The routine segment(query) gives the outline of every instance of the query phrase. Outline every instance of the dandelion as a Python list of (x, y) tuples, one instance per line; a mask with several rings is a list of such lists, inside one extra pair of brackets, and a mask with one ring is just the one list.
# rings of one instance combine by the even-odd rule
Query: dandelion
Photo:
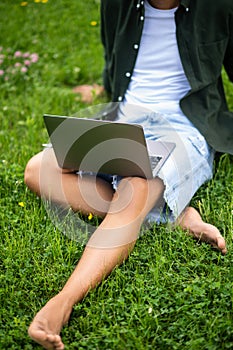
[(39, 3), (41, 1), (39, 0), (34, 0), (35, 3)]
[(91, 21), (90, 25), (91, 23), (91, 26), (96, 26), (97, 25), (97, 21)]
[(88, 218), (88, 220), (91, 220), (93, 218), (93, 214), (91, 213), (89, 213)]
[(23, 6), (27, 6), (28, 4), (28, 2), (24, 1), (23, 2), (22, 1), (20, 5)]
[(24, 202), (20, 202), (17, 204), (21, 207), (25, 207), (25, 206)]
[(47, 0), (42, 0), (41, 2), (43, 3), (47, 3), (49, 1)]

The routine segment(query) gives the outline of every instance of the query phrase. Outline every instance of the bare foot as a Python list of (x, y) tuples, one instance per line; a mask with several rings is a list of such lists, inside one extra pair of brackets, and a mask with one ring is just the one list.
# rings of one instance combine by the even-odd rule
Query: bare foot
[(177, 220), (176, 225), (179, 225), (182, 229), (187, 230), (189, 234), (203, 242), (210, 243), (213, 247), (218, 249), (222, 254), (226, 254), (227, 252), (225, 240), (216, 227), (210, 224), (204, 222), (201, 217), (197, 210), (192, 207), (187, 207)]
[(101, 86), (97, 84), (92, 84), (94, 85), (85, 85), (75, 86), (77, 87), (73, 88), (73, 92), (79, 94), (81, 97), (81, 101), (87, 103), (92, 103), (94, 99), (94, 98), (99, 96), (103, 93), (104, 89), (103, 86)]
[(29, 336), (36, 342), (46, 349), (62, 350), (64, 349), (64, 345), (60, 336), (60, 332), (62, 327), (67, 323), (71, 313), (72, 309), (68, 304), (66, 296), (59, 294), (53, 298), (37, 313), (30, 326), (28, 330)]

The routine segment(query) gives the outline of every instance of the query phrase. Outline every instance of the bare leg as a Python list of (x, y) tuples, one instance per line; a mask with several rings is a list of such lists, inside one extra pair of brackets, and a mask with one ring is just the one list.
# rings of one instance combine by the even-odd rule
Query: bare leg
[[(30, 337), (47, 349), (54, 349), (59, 350), (65, 348), (59, 335), (61, 329), (69, 318), (73, 305), (81, 300), (91, 288), (93, 288), (117, 266), (123, 262), (133, 248), (139, 232), (141, 224), (145, 216), (159, 199), (160, 199), (164, 189), (162, 181), (158, 179), (152, 180), (150, 183), (145, 180), (137, 178), (123, 179), (118, 190), (114, 195), (107, 215), (90, 240), (76, 268), (60, 293), (49, 301), (38, 313), (35, 317), (29, 329), (29, 333)], [(106, 246), (103, 248), (103, 242)], [(110, 239), (104, 240), (109, 237), (110, 235)]]
[[(46, 176), (39, 178), (38, 170), (41, 166), (41, 154), (29, 162), (25, 175), (25, 181), (32, 190), (39, 194), (65, 205), (71, 205), (73, 209), (87, 212), (91, 211), (98, 215), (106, 216), (103, 221), (91, 238), (76, 268), (60, 293), (49, 301), (37, 314), (29, 328), (29, 335), (46, 349), (62, 350), (64, 346), (59, 334), (64, 324), (68, 321), (73, 305), (81, 300), (91, 288), (93, 288), (118, 265), (125, 260), (132, 249), (137, 238), (143, 220), (152, 207), (159, 202), (164, 190), (163, 183), (158, 179), (147, 181), (137, 178), (124, 179), (121, 183), (118, 190), (114, 195), (110, 187), (105, 182), (98, 181), (94, 185), (90, 179), (85, 182), (80, 181), (79, 190), (77, 184), (77, 176), (68, 172), (62, 172), (57, 167), (52, 153), (47, 150), (45, 165)], [(192, 208), (187, 208), (177, 223), (183, 228), (199, 238), (204, 238), (214, 244), (224, 253), (226, 252), (225, 242), (219, 232), (214, 226), (204, 223), (198, 213)], [(97, 208), (99, 202), (101, 210)]]
[(108, 210), (113, 194), (112, 186), (105, 181), (99, 178), (90, 177), (86, 176), (82, 178), (79, 177), (71, 171), (62, 169), (58, 167), (54, 153), (52, 149), (46, 149), (33, 157), (28, 163), (25, 170), (25, 183), (30, 189), (38, 195), (57, 203), (65, 207), (70, 207), (75, 211), (80, 211), (86, 214), (91, 213), (103, 217)]
[(180, 226), (184, 230), (188, 231), (188, 233), (203, 242), (209, 243), (214, 247), (218, 249), (222, 254), (226, 254), (227, 252), (225, 240), (216, 227), (203, 221), (199, 213), (192, 207), (187, 207), (177, 220), (176, 224)]

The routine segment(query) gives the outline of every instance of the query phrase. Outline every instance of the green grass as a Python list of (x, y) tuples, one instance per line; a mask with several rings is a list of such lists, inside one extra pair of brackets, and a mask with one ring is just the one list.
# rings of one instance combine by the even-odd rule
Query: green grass
[[(18, 76), (0, 84), (0, 229), (1, 233), (0, 256), (0, 350), (41, 349), (27, 336), (27, 328), (33, 316), (49, 298), (58, 292), (72, 271), (82, 253), (82, 246), (64, 236), (52, 223), (41, 201), (26, 189), (23, 182), (23, 174), (27, 160), (41, 149), (41, 143), (46, 142), (47, 137), (42, 118), (43, 113), (71, 115), (86, 107), (72, 92), (72, 87), (82, 83), (101, 83), (101, 73), (103, 64), (102, 49), (99, 38), (99, 0), (78, 1), (60, 0), (37, 3), (29, 1), (27, 7), (20, 6), (20, 1), (4, 1), (0, 3), (1, 22), (0, 47), (39, 53), (39, 61), (31, 67), (28, 76)], [(111, 276), (85, 298), (83, 302), (75, 307), (68, 326), (64, 328), (62, 335), (68, 349), (120, 349), (158, 349), (207, 350), (233, 349), (233, 312), (232, 308), (233, 294), (232, 214), (233, 206), (232, 190), (233, 180), (232, 156), (223, 155), (216, 164), (214, 179), (200, 189), (193, 199), (193, 205), (198, 208), (205, 219), (219, 227), (227, 241), (229, 252), (225, 258), (207, 245), (199, 244), (179, 230), (164, 226), (155, 226), (138, 240), (135, 250), (125, 264), (113, 272)], [(232, 87), (224, 76), (229, 104), (233, 108)], [(98, 21), (96, 26), (91, 26), (91, 21)], [(94, 103), (104, 102), (104, 97)]]

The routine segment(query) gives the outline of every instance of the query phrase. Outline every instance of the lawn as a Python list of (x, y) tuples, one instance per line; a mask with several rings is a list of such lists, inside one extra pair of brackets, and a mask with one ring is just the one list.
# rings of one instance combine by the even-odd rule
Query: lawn
[[(24, 2), (9, 0), (3, 0), (0, 4), (1, 21), (0, 28), (0, 153), (0, 229), (1, 233), (0, 250), (0, 350), (41, 349), (27, 336), (27, 328), (33, 316), (47, 300), (59, 291), (80, 258), (83, 248), (81, 244), (63, 234), (52, 222), (42, 201), (25, 188), (23, 180), (24, 168), (29, 158), (41, 149), (41, 144), (48, 141), (42, 117), (44, 113), (72, 115), (87, 107), (71, 90), (75, 85), (86, 83), (100, 83), (103, 64), (103, 53), (99, 38), (99, 1), (41, 0)], [(86, 297), (83, 302), (75, 307), (68, 325), (63, 329), (62, 336), (67, 349), (126, 350), (156, 349), (209, 350), (233, 349), (233, 282), (232, 224), (233, 202), (232, 190), (233, 182), (233, 166), (232, 157), (222, 154), (215, 165), (214, 179), (201, 188), (195, 196), (192, 203), (199, 210), (205, 219), (219, 227), (227, 242), (229, 253), (224, 257), (207, 245), (196, 242), (180, 230), (164, 226), (155, 226), (140, 237), (130, 258), (106, 280)], [(233, 89), (224, 75), (225, 86), (229, 105), (233, 110)], [(104, 96), (95, 100), (95, 104), (107, 101)]]

